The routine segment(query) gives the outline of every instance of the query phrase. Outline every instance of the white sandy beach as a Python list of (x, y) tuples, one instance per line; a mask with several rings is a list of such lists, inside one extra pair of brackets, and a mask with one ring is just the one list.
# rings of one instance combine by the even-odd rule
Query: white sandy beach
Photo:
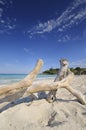
[[(62, 88), (63, 89), (59, 89), (57, 93), (57, 100), (53, 103), (49, 103), (44, 99), (39, 99), (31, 101), (26, 101), (28, 102), (22, 100), (21, 103), (13, 104), (9, 102), (4, 102), (0, 100), (0, 111), (1, 109), (0, 118), (0, 130), (78, 130), (86, 130), (86, 105), (83, 105), (78, 102), (77, 99), (66, 90)], [(72, 87), (82, 92), (86, 98), (86, 76), (82, 75), (83, 76), (75, 76), (71, 84), (72, 84)], [(48, 81), (52, 80), (53, 82), (53, 79), (51, 79)], [(40, 81), (36, 81), (34, 82), (38, 82)], [(47, 80), (43, 81), (46, 82), (46, 81)]]

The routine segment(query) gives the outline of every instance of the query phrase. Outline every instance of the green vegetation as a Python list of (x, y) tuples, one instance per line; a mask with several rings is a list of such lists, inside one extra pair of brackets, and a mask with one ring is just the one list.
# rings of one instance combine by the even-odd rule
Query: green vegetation
[(43, 71), (43, 74), (58, 74), (56, 73), (60, 70), (56, 68), (56, 69), (51, 68), (48, 70)]
[[(86, 75), (86, 68), (83, 68), (77, 67), (75, 68), (70, 68), (71, 71), (76, 75), (82, 75), (82, 74)], [(57, 74), (59, 70), (58, 68), (51, 68), (48, 70), (43, 71), (43, 74)]]

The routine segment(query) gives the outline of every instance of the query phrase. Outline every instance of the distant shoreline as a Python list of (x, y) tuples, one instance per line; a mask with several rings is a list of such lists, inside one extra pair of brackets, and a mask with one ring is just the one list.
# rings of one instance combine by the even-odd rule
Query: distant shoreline
[[(0, 85), (5, 85), (13, 83), (18, 82), (27, 76), (27, 74), (0, 74)], [(42, 74), (38, 74), (35, 80), (35, 81), (39, 80), (37, 81), (41, 80), (52, 79), (54, 79), (56, 75)]]

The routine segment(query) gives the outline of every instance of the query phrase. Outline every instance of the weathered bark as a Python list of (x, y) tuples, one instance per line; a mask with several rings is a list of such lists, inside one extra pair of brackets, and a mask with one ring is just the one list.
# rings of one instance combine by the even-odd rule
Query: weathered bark
[(62, 88), (68, 86), (68, 85), (73, 77), (72, 73), (71, 75), (70, 75), (61, 81), (54, 82), (50, 81), (52, 82), (45, 81), (47, 82), (42, 81), (38, 83), (33, 83), (26, 91), (26, 92), (31, 94), (32, 93), (40, 92), (43, 91), (47, 91), (54, 90), (58, 88)]
[[(57, 75), (54, 81), (55, 82), (60, 81), (66, 77), (70, 74), (72, 73), (69, 68), (68, 65), (69, 67), (69, 61), (66, 59), (61, 59), (59, 60), (60, 64), (60, 68), (58, 73), (57, 71)], [(54, 102), (56, 99), (56, 94), (58, 89), (54, 90), (49, 91), (47, 98), (48, 102)]]
[(26, 90), (28, 87), (32, 85), (33, 81), (36, 77), (41, 68), (43, 64), (43, 61), (40, 59), (39, 59), (34, 69), (32, 70), (34, 71), (30, 71), (32, 72), (28, 74), (24, 79), (19, 82), (12, 84), (2, 87), (0, 87), (0, 96), (2, 95), (6, 95), (5, 96), (13, 94), (18, 92), (24, 89)]
[(84, 105), (86, 104), (86, 102), (85, 98), (82, 93), (76, 90), (70, 86), (69, 85), (64, 88), (66, 89), (73, 95)]
[(27, 89), (24, 95), (24, 97), (31, 94), (43, 91), (46, 91), (55, 90), (59, 88), (65, 88), (66, 89), (80, 101), (83, 105), (86, 104), (86, 102), (84, 96), (79, 92), (72, 88), (69, 84), (73, 78), (73, 76), (75, 75), (71, 74), (69, 75), (64, 79), (60, 81), (55, 82), (51, 82), (45, 81), (47, 82), (34, 83)]
[(74, 73), (71, 73), (65, 78), (60, 81), (54, 82), (50, 82), (46, 81), (44, 82), (42, 81), (37, 83), (33, 83), (33, 81), (40, 70), (42, 66), (43, 62), (44, 61), (40, 60), (37, 62), (37, 64), (33, 71), (27, 76), (22, 80), (20, 82), (13, 84), (3, 87), (0, 88), (0, 96), (2, 95), (6, 96), (11, 94), (11, 95), (15, 93), (17, 93), (23, 90), (24, 88), (25, 92), (23, 96), (27, 96), (28, 94), (32, 95), (31, 94), (43, 91), (48, 91), (55, 90), (59, 88), (64, 88), (66, 89), (72, 94), (76, 97), (77, 97), (77, 98), (82, 104), (86, 104), (86, 102), (83, 95), (74, 89), (69, 85), (71, 81), (72, 80), (74, 75), (72, 74)]

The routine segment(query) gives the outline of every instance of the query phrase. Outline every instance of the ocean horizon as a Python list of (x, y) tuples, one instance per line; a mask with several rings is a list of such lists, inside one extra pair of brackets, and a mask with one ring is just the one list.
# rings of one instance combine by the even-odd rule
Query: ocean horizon
[[(0, 74), (0, 86), (3, 85), (14, 83), (19, 81), (26, 77), (28, 74)], [(48, 79), (55, 78), (56, 75), (40, 74), (38, 74), (35, 80), (40, 80), (45, 79), (43, 80)]]

